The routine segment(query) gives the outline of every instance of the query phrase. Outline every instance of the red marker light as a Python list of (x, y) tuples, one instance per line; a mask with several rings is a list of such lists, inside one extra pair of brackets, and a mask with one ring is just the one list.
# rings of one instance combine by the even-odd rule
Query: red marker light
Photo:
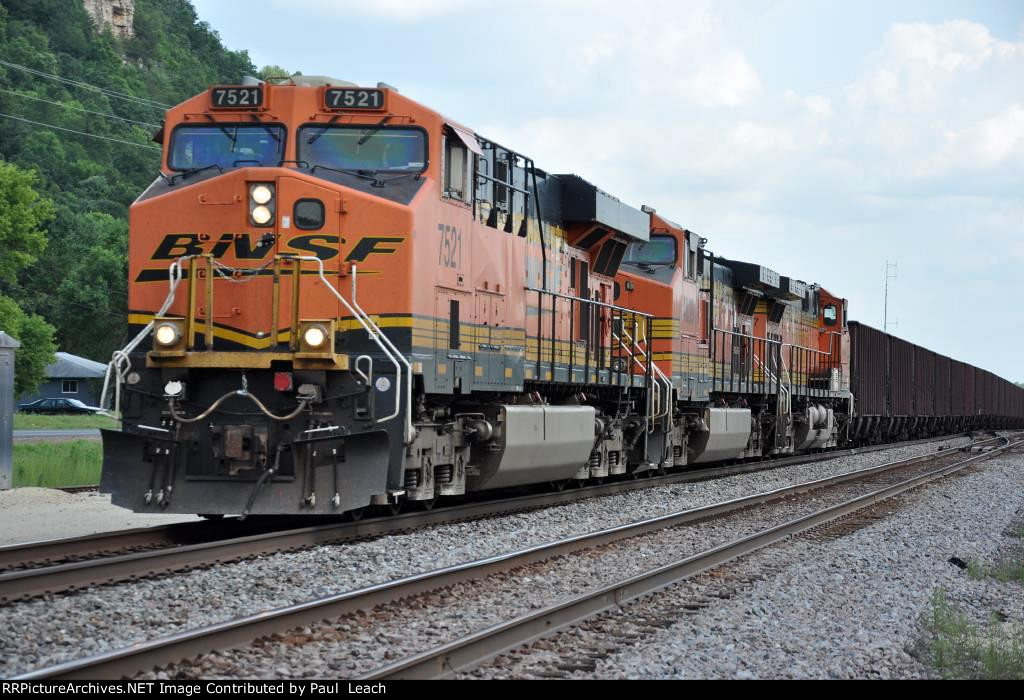
[(288, 392), (293, 390), (293, 377), (291, 372), (275, 372), (274, 377), (274, 389), (280, 392)]

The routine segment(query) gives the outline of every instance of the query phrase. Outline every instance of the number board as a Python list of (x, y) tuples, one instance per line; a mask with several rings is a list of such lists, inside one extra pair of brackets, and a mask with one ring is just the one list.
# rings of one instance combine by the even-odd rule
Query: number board
[(263, 107), (264, 93), (262, 86), (219, 86), (211, 89), (211, 109), (230, 109), (234, 110), (257, 109)]
[(337, 88), (331, 88), (324, 91), (325, 108), (330, 109), (359, 110), (383, 110), (385, 106), (384, 91), (379, 89)]

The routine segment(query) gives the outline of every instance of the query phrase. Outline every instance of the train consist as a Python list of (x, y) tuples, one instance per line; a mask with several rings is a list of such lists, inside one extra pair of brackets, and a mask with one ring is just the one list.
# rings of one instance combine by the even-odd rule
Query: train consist
[(304, 77), (282, 83), (217, 86), (169, 110), (157, 140), (163, 147), (162, 173), (131, 208), (129, 304), (135, 339), (113, 359), (108, 379), (124, 429), (104, 432), (103, 490), (132, 510), (212, 514), (354, 514), (371, 504), (394, 508), (411, 501), (430, 507), (438, 497), (548, 482), (558, 485), (624, 475), (640, 476), (712, 461), (756, 458), (977, 427), (1022, 423), (1022, 392), (991, 375), (851, 322), (843, 297), (759, 265), (715, 256), (704, 239), (648, 207), (632, 208), (578, 176), (544, 172), (529, 158), (476, 133), (386, 86), (366, 88), (327, 78)]
[(858, 322), (849, 323), (852, 345), (851, 368), (851, 389), (857, 399), (857, 410), (848, 437), (853, 442), (882, 442), (911, 437), (989, 427), (1017, 427), (1024, 412), (1024, 389), (991, 373), (944, 356)]

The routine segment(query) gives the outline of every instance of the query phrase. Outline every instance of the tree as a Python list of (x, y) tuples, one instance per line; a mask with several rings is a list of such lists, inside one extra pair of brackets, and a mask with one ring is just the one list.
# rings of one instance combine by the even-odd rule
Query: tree
[(37, 182), (36, 174), (20, 169), (12, 164), (0, 160), (0, 279), (13, 283), (19, 271), (31, 264), (41, 255), (46, 245), (45, 227), (54, 216), (54, 206), (51, 200), (40, 197), (34, 188)]
[[(44, 227), (54, 218), (54, 205), (52, 201), (39, 195), (34, 188), (37, 181), (34, 173), (22, 170), (12, 164), (0, 161), (0, 282), (17, 287), (18, 273), (31, 264), (43, 253), (47, 241)], [(18, 394), (34, 390), (44, 378), (46, 365), (53, 361), (56, 348), (53, 341), (55, 329), (40, 316), (25, 313), (13, 299), (0, 294), (0, 329), (21, 341), (21, 349), (16, 353), (15, 372), (15, 389)]]
[(274, 79), (289, 78), (300, 73), (294, 73), (277, 65), (266, 65), (259, 70), (256, 74), (257, 77), (265, 81), (268, 81)]
[(54, 361), (56, 348), (53, 340), (55, 329), (38, 315), (24, 313), (14, 300), (0, 294), (0, 329), (21, 342), (21, 348), (16, 352), (15, 371), (15, 392), (18, 396), (33, 391), (45, 378), (45, 367)]

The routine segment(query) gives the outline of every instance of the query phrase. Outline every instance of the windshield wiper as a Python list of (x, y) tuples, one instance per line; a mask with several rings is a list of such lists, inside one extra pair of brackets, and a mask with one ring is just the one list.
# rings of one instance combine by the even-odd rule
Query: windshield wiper
[(317, 140), (338, 120), (341, 115), (334, 115), (318, 132), (310, 136), (307, 141), (308, 146), (312, 144)]
[(366, 169), (357, 169), (335, 168), (318, 164), (313, 166), (310, 171), (312, 173), (319, 169), (351, 175), (372, 181), (374, 187), (384, 187), (386, 184), (405, 177), (414, 176), (418, 179), (422, 176), (422, 172), (399, 173), (392, 177), (384, 179), (380, 174), (387, 174), (393, 171)]
[[(380, 181), (386, 184), (394, 181), (408, 177), (413, 177), (418, 180), (422, 177), (422, 172), (410, 172), (406, 173), (399, 173), (394, 175), (394, 176)], [(382, 172), (382, 171), (375, 171), (378, 173)], [(392, 171), (383, 171), (386, 173)], [(378, 177), (379, 180), (379, 174)]]
[(383, 126), (388, 122), (391, 116), (387, 115), (380, 120), (374, 127), (361, 137), (357, 144), (359, 146), (363, 145), (371, 138), (378, 133)]
[(250, 115), (251, 116), (277, 143), (281, 143), (281, 138), (276, 129), (272, 129), (270, 125), (262, 122), (259, 117), (254, 114)]
[(187, 177), (207, 170), (215, 168), (223, 175), (224, 169), (218, 164), (209, 164), (211, 165), (204, 166), (183, 171), (170, 178), (170, 184), (174, 183), (175, 179), (179, 178), (183, 180)]
[(674, 263), (669, 261), (643, 261), (631, 260), (629, 261), (623, 261), (623, 264), (639, 267), (649, 274), (655, 274), (656, 272), (655, 267), (662, 267), (675, 265)]
[(238, 127), (234, 127), (234, 133), (229, 132), (228, 128), (218, 122), (210, 115), (206, 115), (207, 118), (218, 127), (223, 134), (231, 141), (231, 149), (233, 152), (236, 143)]
[(319, 169), (350, 175), (373, 181), (375, 185), (375, 187), (379, 181), (383, 186), (383, 182), (377, 177), (377, 171), (369, 169), (357, 169), (335, 168), (319, 164), (312, 166), (310, 172), (314, 173)]

